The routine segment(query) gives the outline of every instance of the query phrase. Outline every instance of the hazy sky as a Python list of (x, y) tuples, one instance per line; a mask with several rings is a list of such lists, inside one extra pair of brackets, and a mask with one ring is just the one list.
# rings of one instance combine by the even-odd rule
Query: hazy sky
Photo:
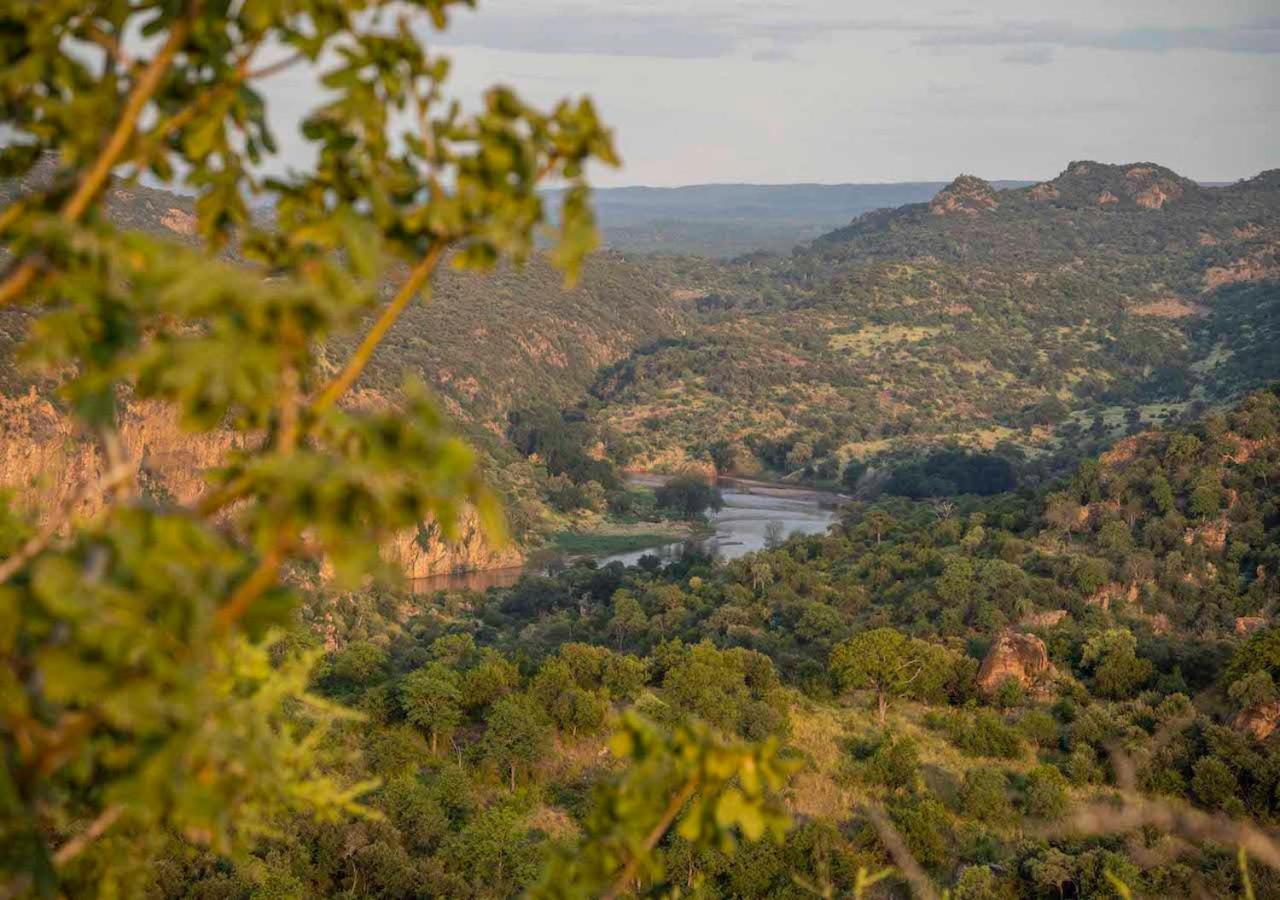
[[(625, 165), (620, 172), (597, 172), (598, 184), (677, 184), (736, 181), (752, 182), (942, 180), (964, 171), (990, 178), (1048, 178), (1077, 158), (1117, 162), (1152, 160), (1201, 180), (1231, 180), (1280, 166), (1280, 6), (1279, 0), (1078, 0), (1068, 3), (1033, 0), (774, 0), (481, 0), (478, 12), (459, 11), (445, 40), (455, 61), (454, 93), (466, 99), (494, 81), (509, 82), (539, 102), (586, 91), (617, 134)], [(307, 95), (303, 75), (291, 75), (270, 86), (280, 101)]]

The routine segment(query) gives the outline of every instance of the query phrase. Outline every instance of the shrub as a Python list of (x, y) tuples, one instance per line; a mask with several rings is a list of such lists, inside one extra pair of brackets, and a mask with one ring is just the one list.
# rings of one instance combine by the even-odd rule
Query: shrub
[(959, 793), (960, 808), (964, 815), (984, 822), (1008, 821), (1013, 816), (1013, 808), (1007, 790), (1008, 785), (1006, 776), (999, 769), (980, 767), (967, 771)]
[(861, 764), (861, 777), (869, 783), (880, 785), (890, 788), (904, 788), (912, 785), (919, 769), (919, 747), (915, 740), (907, 736), (896, 736), (887, 733), (879, 741), (874, 750)]
[(1039, 818), (1053, 818), (1062, 815), (1066, 810), (1068, 801), (1067, 790), (1067, 780), (1057, 768), (1047, 765), (1041, 765), (1028, 772), (1024, 805), (1027, 815)]
[(1215, 756), (1206, 756), (1197, 761), (1194, 767), (1191, 785), (1196, 797), (1207, 807), (1217, 809), (1225, 805), (1239, 790), (1237, 779), (1225, 762)]
[(958, 716), (951, 718), (948, 727), (948, 738), (966, 755), (976, 757), (1017, 758), (1023, 751), (1022, 741), (1016, 729), (1009, 725), (995, 711), (983, 710), (970, 717)]
[(948, 824), (945, 808), (935, 797), (927, 793), (900, 796), (888, 805), (889, 814), (908, 847), (919, 862), (927, 866), (938, 866), (947, 862)]
[(1060, 729), (1057, 721), (1048, 713), (1042, 710), (1037, 709), (1028, 711), (1021, 716), (1017, 723), (1018, 729), (1026, 739), (1043, 749), (1051, 747), (1058, 743)]

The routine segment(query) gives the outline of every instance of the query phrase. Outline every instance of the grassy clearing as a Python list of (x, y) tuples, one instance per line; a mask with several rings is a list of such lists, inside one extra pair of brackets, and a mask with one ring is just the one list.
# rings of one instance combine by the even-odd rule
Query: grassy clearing
[(597, 529), (578, 532), (567, 531), (554, 534), (551, 539), (551, 548), (562, 554), (572, 556), (601, 556), (634, 551), (690, 539), (697, 539), (708, 536), (710, 530), (685, 523), (667, 523), (645, 522), (632, 526), (613, 524), (604, 525)]
[(831, 335), (829, 346), (833, 350), (846, 350), (861, 354), (869, 354), (886, 345), (902, 343), (915, 343), (939, 334), (943, 329), (938, 327), (920, 326), (870, 326), (853, 333)]

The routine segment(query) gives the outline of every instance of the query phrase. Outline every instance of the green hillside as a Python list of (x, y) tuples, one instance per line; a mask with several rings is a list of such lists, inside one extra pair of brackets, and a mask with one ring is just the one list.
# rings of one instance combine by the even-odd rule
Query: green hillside
[[(805, 883), (825, 896), (854, 896), (860, 879), (895, 866), (867, 897), (905, 897), (907, 862), (919, 867), (912, 894), (945, 888), (970, 898), (1243, 896), (1246, 877), (1259, 898), (1280, 890), (1275, 870), (1234, 852), (1243, 827), (1271, 828), (1280, 816), (1275, 744), (1280, 525), (1280, 390), (1271, 388), (1193, 427), (1145, 432), (1088, 461), (1052, 490), (949, 507), (907, 502), (854, 507), (829, 535), (802, 538), (719, 568), (693, 555), (664, 569), (582, 566), (485, 594), (443, 594), (416, 606), (393, 594), (313, 599), (306, 615), (330, 646), (314, 677), (319, 690), (368, 714), (336, 739), (362, 760), (352, 772), (384, 781), (371, 800), (386, 821), (321, 828), (290, 828), (251, 861), (228, 871), (208, 855), (169, 854), (153, 882), (160, 896), (246, 888), (265, 874), (325, 894), (360, 889), (378, 896), (514, 896), (537, 881), (543, 860), (575, 850), (609, 818), (596, 790), (619, 777), (604, 737), (628, 708), (669, 726), (692, 714), (733, 735), (778, 741), (797, 769), (777, 796), (793, 823), (781, 841), (740, 845), (735, 853), (699, 849), (678, 833), (660, 843), (669, 879), (709, 898), (798, 898)], [(481, 887), (469, 879), (479, 864), (492, 872)], [(875, 685), (884, 688), (883, 723)]]
[(836, 479), (850, 459), (871, 463), (948, 444), (1035, 458), (1073, 454), (1130, 430), (1228, 400), (1280, 372), (1280, 180), (1273, 171), (1229, 187), (1204, 188), (1158, 166), (1074, 163), (1053, 182), (1000, 192), (978, 179), (962, 177), (928, 203), (872, 213), (787, 256), (760, 255), (723, 265), (669, 261), (665, 271), (694, 308), (699, 324), (684, 335), (645, 348), (603, 374), (592, 391), (601, 403), (600, 421), (629, 439), (635, 466), (672, 467), (697, 459), (744, 472), (759, 467), (798, 477)]

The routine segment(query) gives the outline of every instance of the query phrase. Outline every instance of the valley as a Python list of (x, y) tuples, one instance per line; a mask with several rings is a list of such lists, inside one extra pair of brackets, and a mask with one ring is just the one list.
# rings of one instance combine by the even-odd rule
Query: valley
[[(16, 3), (0, 11), (0, 899), (499, 900), (1121, 900), (1280, 897), (1280, 175), (1275, 117), (1280, 31), (1251, 4), (1121, 11), (1116, 4), (1034, 4), (634, 3), (475, 3), (470, 0), (132, 0), (126, 3)], [(905, 180), (957, 170), (1037, 180)]]
[[(1051, 181), (1002, 189), (966, 175), (927, 201), (869, 213), (787, 254), (757, 253), (735, 260), (599, 252), (589, 260), (578, 288), (566, 293), (543, 260), (477, 278), (446, 274), (426, 304), (411, 307), (373, 359), (351, 403), (390, 404), (406, 377), (428, 384), (451, 420), (484, 455), (490, 480), (503, 497), (515, 544), (491, 549), (478, 534), (453, 548), (404, 540), (391, 552), (411, 578), (513, 566), (556, 545), (588, 542), (614, 528), (624, 469), (772, 478), (875, 496), (886, 488), (915, 496), (969, 489), (962, 469), (1007, 469), (983, 491), (1048, 483), (1086, 454), (1148, 427), (1195, 418), (1280, 374), (1280, 212), (1280, 177), (1272, 172), (1229, 186), (1203, 187), (1157, 165), (1076, 162)], [(76, 479), (60, 472), (51, 436), (63, 433), (48, 386), (11, 360), (27, 323), (24, 313), (0, 311), (0, 349), (10, 355), (0, 379), (11, 407), (31, 389), (47, 399), (37, 419), (11, 418), (2, 481), (48, 501)], [(130, 228), (185, 241), (191, 202), (177, 195), (131, 185), (111, 194), (111, 215)], [(187, 446), (170, 424), (144, 424), (134, 454), (158, 485), (191, 493), (191, 459), (214, 460), (217, 449)], [(336, 360), (349, 349), (341, 338), (323, 352)], [(637, 210), (660, 202), (620, 192)], [(951, 468), (951, 479), (923, 474), (923, 468)], [(31, 190), (39, 173), (5, 190)]]

